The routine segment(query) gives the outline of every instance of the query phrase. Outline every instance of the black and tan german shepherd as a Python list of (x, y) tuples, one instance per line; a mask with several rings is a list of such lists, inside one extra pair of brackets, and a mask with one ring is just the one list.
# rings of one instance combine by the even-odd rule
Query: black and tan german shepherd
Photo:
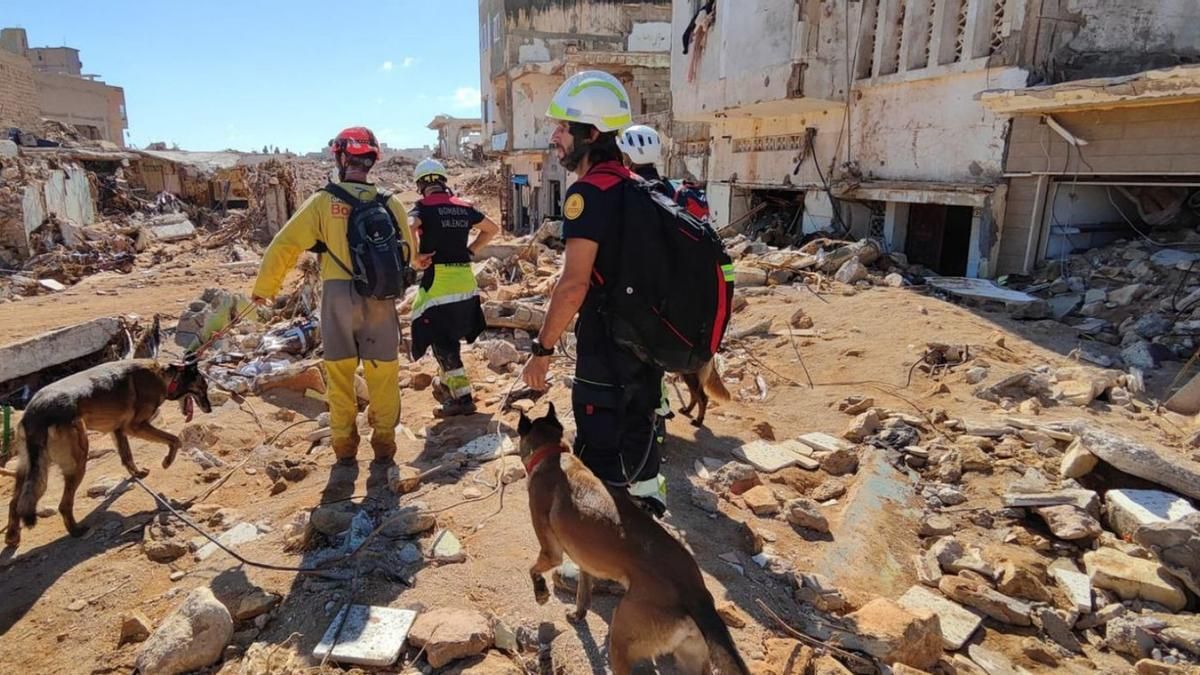
[(76, 538), (87, 531), (76, 523), (73, 512), (75, 493), (84, 477), (89, 452), (88, 431), (112, 432), (122, 463), (132, 476), (143, 477), (149, 472), (136, 466), (128, 440), (129, 436), (163, 443), (170, 448), (161, 465), (166, 469), (172, 463), (180, 446), (179, 437), (151, 426), (151, 421), (166, 400), (179, 401), (186, 418), (191, 421), (193, 401), (205, 412), (211, 412), (206, 380), (194, 360), (165, 365), (151, 359), (134, 359), (105, 363), (62, 379), (38, 391), (25, 409), (19, 425), (19, 453), (13, 497), (10, 503), (6, 546), (19, 546), (21, 524), (32, 528), (36, 522), (37, 502), (46, 490), (49, 463), (57, 464), (63, 472), (65, 488), (58, 508), (68, 532)]
[(563, 443), (563, 430), (552, 404), (546, 417), (531, 421), (522, 413), (517, 430), (520, 436), (519, 454), (528, 472), (529, 503), (532, 523), (541, 550), (529, 572), (538, 604), (548, 602), (549, 591), (543, 575), (561, 563), (565, 552), (580, 568), (575, 609), (566, 616), (573, 623), (583, 619), (590, 605), (593, 578), (611, 579), (628, 589), (612, 615), (609, 632), (610, 665), (614, 675), (629, 675), (636, 663), (673, 653), (680, 671), (689, 675), (750, 675), (750, 671), (739, 654), (729, 630), (717, 612), (698, 565), (688, 550), (630, 498), (627, 490), (604, 485)]
[(710, 398), (722, 401), (729, 401), (731, 396), (723, 381), (714, 357), (697, 373), (681, 375), (681, 378), (688, 388), (691, 401), (679, 411), (685, 415), (690, 416), (694, 408), (699, 404), (699, 409), (692, 422), (692, 426), (703, 427)]

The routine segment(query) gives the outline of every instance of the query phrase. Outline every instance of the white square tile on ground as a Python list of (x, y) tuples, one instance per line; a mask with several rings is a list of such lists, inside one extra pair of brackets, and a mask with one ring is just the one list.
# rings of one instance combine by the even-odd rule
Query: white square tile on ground
[[(398, 658), (417, 616), (415, 611), (410, 610), (360, 605), (352, 605), (341, 609), (314, 650), (314, 657), (322, 660), (329, 654), (329, 660), (340, 663), (379, 667), (385, 667), (394, 664)], [(345, 622), (339, 634), (337, 628)]]

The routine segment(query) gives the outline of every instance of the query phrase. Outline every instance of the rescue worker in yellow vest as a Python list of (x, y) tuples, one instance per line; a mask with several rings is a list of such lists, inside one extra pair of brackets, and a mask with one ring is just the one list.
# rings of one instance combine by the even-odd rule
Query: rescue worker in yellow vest
[[(394, 301), (365, 298), (357, 293), (350, 273), (345, 267), (351, 260), (347, 227), (352, 205), (323, 190), (309, 197), (276, 235), (264, 255), (253, 291), (253, 301), (265, 305), (279, 292), (285, 277), (306, 250), (327, 251), (321, 255), (322, 294), (320, 323), (323, 342), (333, 449), (340, 465), (354, 466), (360, 441), (357, 424), (356, 370), (361, 362), (369, 396), (368, 420), (372, 429), (371, 444), (376, 462), (392, 462), (396, 451), (395, 430), (399, 420), (401, 402), (398, 379), (399, 324)], [(338, 170), (337, 186), (360, 201), (374, 200), (379, 192), (368, 180), (368, 174), (381, 154), (375, 135), (363, 126), (343, 130), (330, 144)], [(406, 210), (400, 199), (392, 195), (386, 203), (408, 251), (417, 251), (418, 242), (408, 224)]]
[[(420, 251), (415, 266), (425, 269), (412, 310), (412, 358), (417, 361), (431, 347), (440, 369), (440, 387), (445, 399), (435, 415), (440, 418), (474, 414), (476, 410), (471, 384), (461, 358), (461, 341), (473, 342), (486, 327), (471, 261), (499, 232), (498, 226), (469, 203), (454, 196), (447, 185), (448, 176), (445, 167), (435, 159), (425, 159), (415, 168), (415, 181), (423, 197), (409, 213), (413, 228), (419, 233)], [(474, 238), (470, 239), (472, 229), (478, 231)]]

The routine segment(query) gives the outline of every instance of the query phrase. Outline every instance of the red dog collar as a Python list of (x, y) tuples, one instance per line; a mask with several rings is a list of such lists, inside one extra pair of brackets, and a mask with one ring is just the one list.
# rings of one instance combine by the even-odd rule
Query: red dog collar
[(528, 475), (531, 475), (534, 469), (543, 461), (554, 454), (567, 453), (568, 449), (560, 443), (544, 446), (533, 453), (525, 466)]

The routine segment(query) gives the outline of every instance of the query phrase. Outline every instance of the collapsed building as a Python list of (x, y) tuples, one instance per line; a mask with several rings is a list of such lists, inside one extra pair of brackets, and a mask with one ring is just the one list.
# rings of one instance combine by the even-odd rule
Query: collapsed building
[(482, 121), (478, 118), (457, 118), (449, 115), (439, 114), (428, 124), (427, 129), (438, 131), (438, 143), (434, 153), (435, 157), (446, 159), (460, 159), (475, 158), (481, 154), (481, 137)]
[(594, 3), (569, 0), (534, 2), (527, 0), (480, 0), (479, 7), (484, 148), (500, 159), (505, 188), (501, 194), (501, 215), (505, 228), (522, 233), (535, 231), (545, 219), (560, 216), (562, 199), (570, 179), (548, 149), (553, 124), (544, 116), (555, 90), (567, 78), (581, 70), (600, 69), (612, 73), (628, 88), (634, 117), (666, 113), (672, 109), (669, 82), (671, 28), (669, 3), (663, 0), (628, 3)]
[[(1131, 203), (1150, 199), (1142, 188), (1169, 186), (1171, 204), (1190, 197), (1187, 174), (1195, 174), (1200, 152), (1186, 129), (1195, 114), (1191, 67), (1158, 73), (1146, 70), (1195, 61), (1200, 51), (1200, 7), (1174, 1), (1161, 8), (1093, 2), (986, 0), (866, 0), (846, 3), (764, 0), (698, 3), (679, 0), (673, 3), (672, 92), (676, 120), (710, 123), (708, 189), (714, 225), (749, 231), (780, 228), (795, 241), (820, 229), (884, 239), (890, 249), (944, 275), (988, 277), (1029, 270), (1064, 250), (1089, 245), (1086, 236), (1072, 243), (1063, 238), (1081, 228), (1106, 229), (1113, 236), (1136, 236), (1126, 220), (1164, 218), (1162, 209)], [(1074, 222), (1061, 233), (1053, 231), (1075, 200)]]

